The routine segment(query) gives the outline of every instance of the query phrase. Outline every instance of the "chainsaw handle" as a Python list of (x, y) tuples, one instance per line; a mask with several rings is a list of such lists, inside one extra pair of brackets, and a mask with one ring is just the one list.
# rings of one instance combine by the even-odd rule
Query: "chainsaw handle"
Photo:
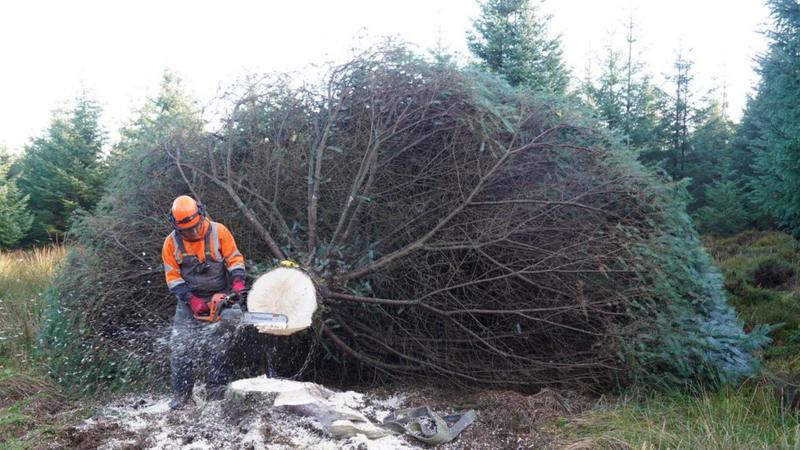
[(213, 323), (219, 320), (219, 315), (215, 308), (211, 306), (211, 302), (208, 303), (209, 309), (209, 313), (206, 315), (201, 315), (193, 314), (193, 316), (196, 320)]
[(213, 296), (207, 304), (209, 309), (208, 315), (199, 315), (193, 314), (193, 317), (197, 320), (207, 322), (216, 322), (220, 320), (221, 311), (232, 304), (231, 300), (239, 295), (235, 293), (226, 294), (218, 293)]

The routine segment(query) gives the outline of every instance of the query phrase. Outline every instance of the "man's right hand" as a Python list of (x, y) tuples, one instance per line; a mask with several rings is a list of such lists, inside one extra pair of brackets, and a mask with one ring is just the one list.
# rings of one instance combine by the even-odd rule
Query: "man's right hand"
[(210, 312), (209, 308), (206, 302), (201, 298), (189, 292), (187, 299), (187, 303), (191, 310), (194, 315), (205, 315)]

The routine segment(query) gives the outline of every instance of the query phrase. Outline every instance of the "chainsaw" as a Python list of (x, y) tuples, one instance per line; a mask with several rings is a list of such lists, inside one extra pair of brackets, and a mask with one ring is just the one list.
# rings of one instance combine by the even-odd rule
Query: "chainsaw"
[(239, 299), (239, 294), (235, 293), (226, 294), (222, 293), (218, 293), (213, 295), (211, 299), (208, 303), (209, 311), (208, 315), (194, 315), (194, 318), (198, 320), (212, 323), (222, 321), (239, 325), (251, 325), (273, 329), (286, 329), (288, 326), (288, 316), (281, 314), (276, 314), (264, 312), (255, 312), (243, 311), (237, 302)]

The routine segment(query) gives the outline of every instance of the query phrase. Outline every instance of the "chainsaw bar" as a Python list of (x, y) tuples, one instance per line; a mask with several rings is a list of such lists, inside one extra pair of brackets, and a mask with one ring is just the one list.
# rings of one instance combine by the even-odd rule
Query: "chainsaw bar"
[(262, 312), (243, 312), (241, 323), (244, 325), (254, 325), (260, 327), (266, 327), (272, 329), (284, 329), (288, 328), (288, 316), (281, 314), (277, 314)]

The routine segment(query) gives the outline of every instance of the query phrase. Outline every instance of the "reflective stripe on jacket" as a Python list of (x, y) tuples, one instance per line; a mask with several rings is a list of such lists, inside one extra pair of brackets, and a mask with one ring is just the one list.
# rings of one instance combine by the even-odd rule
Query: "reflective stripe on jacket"
[[(191, 289), (201, 286), (193, 286), (199, 282), (197, 278), (187, 274), (183, 277), (181, 267), (187, 263), (187, 258), (202, 263), (208, 257), (211, 262), (222, 262), (229, 273), (238, 269), (244, 271), (245, 267), (243, 256), (238, 250), (234, 239), (230, 231), (222, 224), (211, 221), (208, 221), (209, 228), (204, 238), (194, 242), (183, 239), (174, 231), (166, 237), (162, 247), (162, 259), (165, 272), (166, 282), (171, 291), (183, 284), (188, 282)], [(209, 245), (206, 249), (206, 241)]]

